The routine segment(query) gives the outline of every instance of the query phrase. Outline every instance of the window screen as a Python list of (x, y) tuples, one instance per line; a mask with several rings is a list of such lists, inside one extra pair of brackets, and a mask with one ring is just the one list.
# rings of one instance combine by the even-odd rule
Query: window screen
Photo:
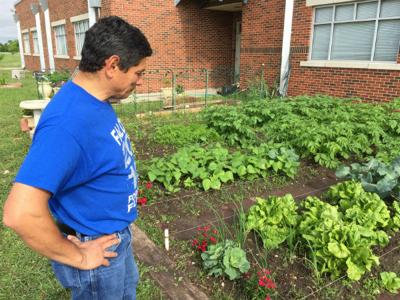
[(76, 55), (80, 56), (84, 41), (86, 32), (89, 28), (89, 20), (87, 19), (88, 20), (77, 21), (79, 22), (74, 22), (75, 37)]
[(343, 4), (315, 8), (311, 60), (352, 60), (375, 61), (387, 61), (396, 62), (399, 51), (400, 37), (400, 0), (383, 0), (379, 1), (361, 1), (343, 5)]

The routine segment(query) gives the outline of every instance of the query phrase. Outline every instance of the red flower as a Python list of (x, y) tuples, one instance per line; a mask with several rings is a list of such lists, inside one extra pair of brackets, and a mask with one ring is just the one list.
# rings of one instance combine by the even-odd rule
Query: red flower
[(138, 198), (137, 203), (140, 205), (144, 205), (142, 206), (146, 205), (147, 201), (147, 198), (145, 197), (140, 197), (142, 198)]
[[(209, 225), (205, 226), (199, 226), (195, 229), (197, 229), (196, 237), (192, 240), (192, 247), (199, 252), (205, 252), (210, 244), (216, 244), (218, 239), (218, 234), (217, 236), (218, 231), (214, 229)], [(194, 243), (194, 241), (195, 240), (198, 242)]]
[(262, 271), (265, 275), (270, 275), (271, 273), (271, 271), (265, 268), (263, 268)]
[(146, 188), (147, 189), (151, 189), (153, 186), (152, 182), (147, 182), (145, 186)]
[(276, 284), (271, 280), (268, 280), (266, 286), (266, 288), (270, 289), (274, 289), (276, 288)]
[(268, 294), (265, 299), (266, 300), (271, 300), (270, 296)]

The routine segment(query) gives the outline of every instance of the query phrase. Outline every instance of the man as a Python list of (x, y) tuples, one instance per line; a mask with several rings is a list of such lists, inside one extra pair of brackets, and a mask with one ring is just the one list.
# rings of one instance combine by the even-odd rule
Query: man
[(135, 163), (128, 136), (108, 100), (126, 98), (141, 83), (147, 57), (151, 56), (152, 50), (146, 38), (141, 31), (118, 17), (108, 17), (99, 20), (86, 34), (78, 73), (73, 80), (66, 83), (50, 102), (43, 113), (36, 130), (30, 150), (18, 173), (5, 205), (3, 222), (20, 236), (28, 246), (52, 260), (53, 269), (57, 278), (65, 288), (71, 288), (73, 299), (135, 299), (138, 279), (138, 271), (132, 254), (130, 225), (137, 217), (136, 205), (138, 182)]

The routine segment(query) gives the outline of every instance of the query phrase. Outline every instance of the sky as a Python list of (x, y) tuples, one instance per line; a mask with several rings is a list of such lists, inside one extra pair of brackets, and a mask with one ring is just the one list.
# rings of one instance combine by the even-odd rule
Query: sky
[(15, 0), (0, 0), (0, 43), (3, 43), (8, 41), (9, 40), (17, 39), (17, 29), (16, 24), (14, 21), (12, 12), (10, 11), (14, 6)]

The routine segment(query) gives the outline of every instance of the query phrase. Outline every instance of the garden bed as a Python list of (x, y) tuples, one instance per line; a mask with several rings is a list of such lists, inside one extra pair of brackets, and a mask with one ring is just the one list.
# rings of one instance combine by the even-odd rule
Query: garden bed
[[(166, 117), (156, 117), (143, 119), (127, 131), (136, 138), (134, 142), (141, 178), (141, 191), (139, 202), (146, 205), (140, 207), (140, 217), (137, 224), (159, 247), (163, 247), (165, 229), (169, 229), (171, 250), (165, 253), (174, 263), (176, 273), (191, 281), (206, 292), (211, 298), (238, 299), (264, 299), (267, 294), (276, 299), (375, 299), (379, 294), (383, 297), (394, 297), (384, 292), (379, 276), (381, 271), (395, 272), (399, 275), (399, 234), (390, 233), (393, 237), (388, 244), (381, 240), (373, 249), (374, 254), (381, 257), (381, 266), (376, 266), (357, 281), (349, 281), (340, 269), (335, 282), (328, 274), (318, 273), (306, 250), (307, 244), (296, 242), (296, 246), (281, 245), (278, 249), (265, 250), (261, 238), (252, 231), (244, 238), (242, 225), (249, 208), (255, 204), (255, 197), (281, 196), (292, 194), (300, 205), (306, 196), (319, 195), (337, 181), (333, 171), (341, 164), (362, 160), (372, 155), (389, 162), (398, 152), (394, 146), (399, 143), (400, 124), (397, 116), (388, 117), (386, 108), (346, 102), (342, 105), (329, 99), (314, 99), (306, 98), (291, 102), (251, 103), (236, 107), (212, 108), (201, 114), (176, 114)], [(222, 235), (217, 239), (243, 241), (239, 244), (247, 253), (251, 275), (242, 274), (240, 279), (229, 281), (226, 276), (220, 277), (209, 276), (203, 269), (196, 238), (208, 226), (214, 226)], [(263, 268), (269, 268), (263, 279), (273, 280), (268, 291), (257, 280), (257, 270), (264, 273)], [(208, 244), (202, 252), (211, 251)], [(350, 274), (356, 279), (360, 275)], [(246, 282), (245, 276), (252, 276)], [(302, 154), (301, 162), (297, 154)]]

